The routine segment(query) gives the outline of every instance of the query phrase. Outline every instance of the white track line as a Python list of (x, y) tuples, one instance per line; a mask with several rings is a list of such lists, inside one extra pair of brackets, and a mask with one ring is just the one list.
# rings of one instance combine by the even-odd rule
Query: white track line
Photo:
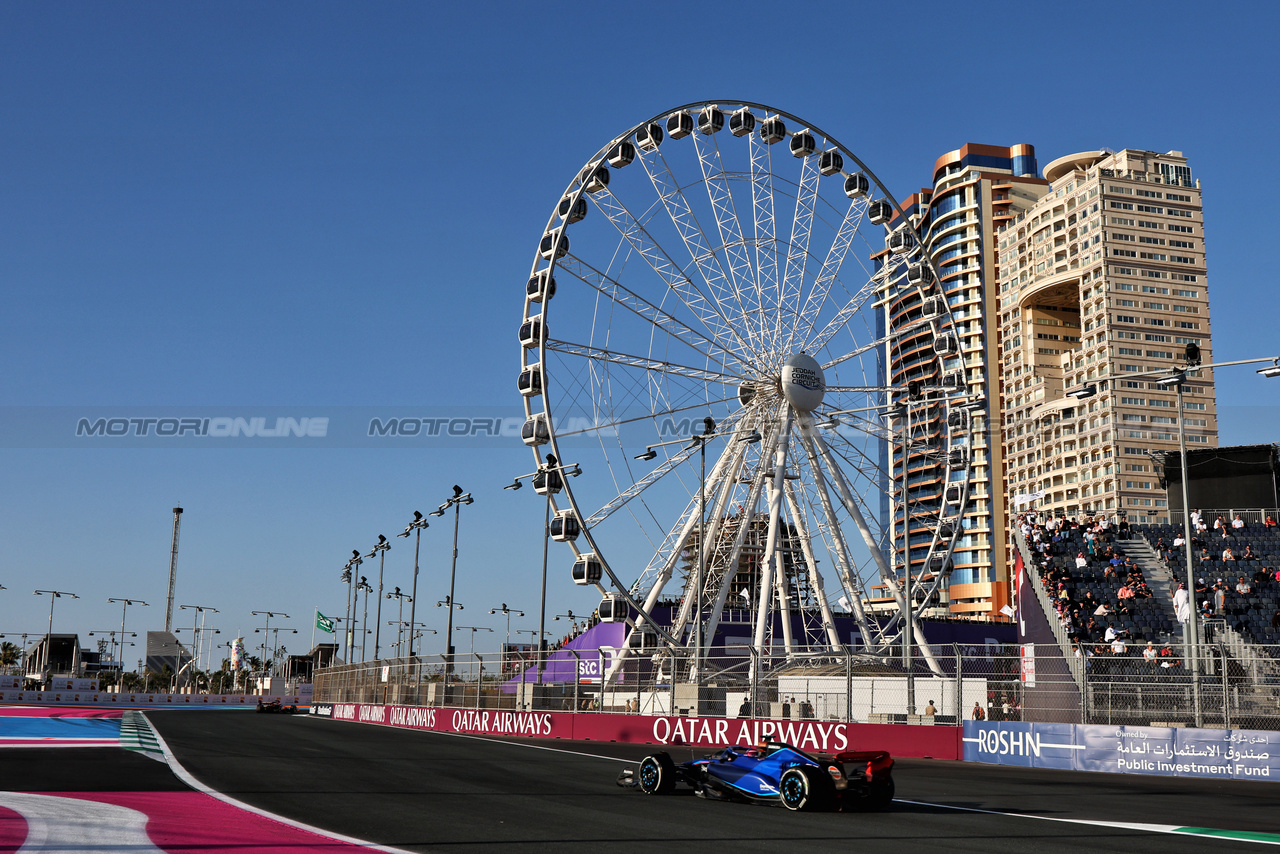
[(1280, 836), (1273, 840), (1243, 837), (1235, 835), (1238, 831), (1213, 829), (1218, 832), (1194, 832), (1183, 829), (1181, 826), (1066, 818), (990, 810), (946, 804), (908, 800), (897, 798), (895, 802), (960, 811), (1048, 821), (1162, 834), (1187, 836), (1203, 839), (1226, 840), (1276, 845), (1280, 845)]

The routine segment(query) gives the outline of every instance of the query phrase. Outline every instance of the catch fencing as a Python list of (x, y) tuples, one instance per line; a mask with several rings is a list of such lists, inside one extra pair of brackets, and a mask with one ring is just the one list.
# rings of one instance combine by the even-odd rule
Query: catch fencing
[(572, 669), (545, 667), (539, 679), (537, 661), (511, 653), (456, 654), (450, 663), (441, 655), (373, 661), (325, 668), (315, 674), (314, 701), (493, 710), (558, 711), (807, 719), (844, 722), (955, 725), (964, 720), (1259, 729), (1280, 729), (1280, 648), (1219, 642), (1201, 644), (1197, 662), (1190, 661), (1181, 645), (1113, 651), (1111, 645), (1088, 645), (1066, 658), (1057, 645), (932, 645), (933, 671), (914, 649), (910, 670), (900, 654), (803, 655), (784, 662), (773, 656), (754, 669), (754, 655), (743, 661), (723, 660), (705, 668), (700, 683), (684, 658), (665, 650), (627, 659), (609, 685), (602, 686), (599, 675), (609, 668), (605, 651), (568, 651), (575, 660)]

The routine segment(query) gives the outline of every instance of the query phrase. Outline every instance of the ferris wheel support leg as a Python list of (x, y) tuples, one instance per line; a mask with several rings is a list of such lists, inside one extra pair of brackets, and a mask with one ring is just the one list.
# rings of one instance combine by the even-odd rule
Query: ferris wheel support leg
[(862, 602), (863, 592), (860, 580), (853, 571), (847, 543), (840, 527), (835, 521), (835, 513), (827, 484), (813, 439), (812, 420), (807, 418), (800, 422), (800, 437), (815, 478), (815, 487), (827, 519), (832, 520), (831, 534), (835, 542), (835, 553), (844, 588), (850, 598), (850, 608), (866, 645), (876, 648), (884, 647), (883, 633), (879, 625), (873, 625), (868, 619)]
[[(777, 598), (777, 608), (781, 618), (781, 624), (786, 658), (790, 660), (794, 655), (794, 641), (791, 620), (790, 600), (785, 570), (785, 559), (786, 549), (775, 549), (774, 588), (774, 594)], [(770, 492), (769, 497), (772, 506), (774, 484), (770, 483), (769, 488)], [(785, 499), (785, 488), (782, 495)]]
[(792, 422), (792, 409), (786, 405), (776, 440), (775, 460), (772, 489), (769, 494), (769, 524), (766, 545), (763, 560), (753, 645), (758, 653), (752, 667), (759, 668), (763, 661), (766, 631), (768, 627), (772, 597), (774, 562), (777, 546), (788, 440)]
[[(757, 478), (752, 484), (748, 500), (744, 506), (739, 522), (739, 528), (727, 559), (724, 563), (714, 606), (712, 607), (705, 632), (705, 637), (714, 638), (720, 622), (740, 560), (741, 550), (754, 518), (754, 507), (759, 495), (760, 482)], [(743, 443), (735, 443), (737, 450), (730, 472), (742, 472), (742, 464), (746, 454), (747, 446)], [(718, 515), (723, 518), (727, 501), (719, 505)], [(726, 478), (726, 499), (734, 478)], [(722, 526), (718, 524), (713, 530), (717, 537)]]
[(900, 614), (911, 621), (912, 628), (922, 653), (931, 671), (938, 675), (942, 675), (942, 670), (931, 650), (925, 641), (923, 633), (917, 620), (888, 564), (875, 542), (874, 537), (851, 494), (848, 487), (839, 471), (832, 463), (830, 452), (820, 436), (813, 436), (814, 440), (831, 470), (842, 498), (855, 523), (862, 535), (880, 571), (882, 580), (891, 592), (898, 606)]
[[(843, 650), (843, 645), (836, 629), (834, 619), (827, 601), (821, 577), (810, 539), (810, 532), (806, 530), (794, 488), (787, 483), (784, 495), (792, 518), (797, 526), (797, 534), (803, 550), (811, 584), (816, 594), (816, 598), (823, 620), (824, 628), (830, 647), (834, 650)], [(864, 631), (864, 637), (869, 637)]]

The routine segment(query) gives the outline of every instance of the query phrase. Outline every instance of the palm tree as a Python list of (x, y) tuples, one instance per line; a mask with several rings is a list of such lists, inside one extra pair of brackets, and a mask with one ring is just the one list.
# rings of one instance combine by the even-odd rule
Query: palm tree
[(121, 675), (121, 691), (132, 692), (136, 692), (142, 689), (145, 685), (145, 681), (140, 675), (135, 672), (128, 672)]
[(15, 644), (7, 641), (0, 644), (0, 667), (7, 671), (14, 669), (21, 660), (21, 649)]

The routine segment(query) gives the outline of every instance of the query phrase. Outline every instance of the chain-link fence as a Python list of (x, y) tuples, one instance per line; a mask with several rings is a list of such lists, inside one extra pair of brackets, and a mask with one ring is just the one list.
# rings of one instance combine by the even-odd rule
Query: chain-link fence
[(928, 659), (917, 646), (909, 671), (901, 654), (770, 658), (757, 667), (755, 654), (706, 666), (700, 683), (684, 658), (667, 650), (626, 659), (605, 687), (600, 676), (609, 670), (608, 651), (564, 651), (539, 671), (537, 660), (518, 653), (456, 654), (451, 664), (438, 655), (330, 667), (316, 673), (315, 701), (442, 707), (808, 719), (855, 722), (951, 725), (966, 719), (1075, 723), (1280, 729), (1280, 647), (1228, 643), (1220, 638), (1201, 645), (1198, 660), (1192, 660), (1181, 645), (1143, 646), (1086, 645), (1064, 655), (1057, 644), (930, 646)]

